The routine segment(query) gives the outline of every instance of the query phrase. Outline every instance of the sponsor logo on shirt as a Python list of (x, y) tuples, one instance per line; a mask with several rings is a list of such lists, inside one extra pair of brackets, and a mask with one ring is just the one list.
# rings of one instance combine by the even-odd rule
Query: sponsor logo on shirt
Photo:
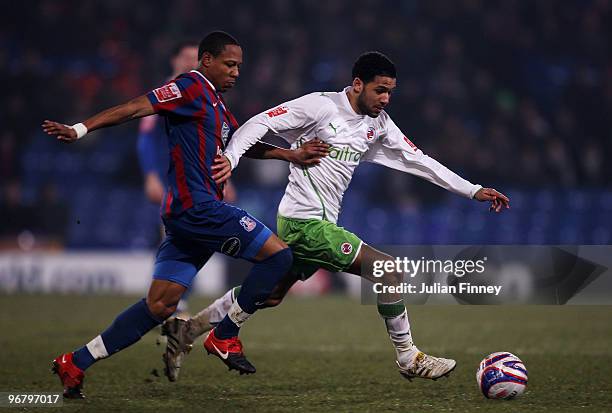
[(329, 148), (328, 157), (333, 160), (347, 162), (351, 163), (352, 162), (359, 162), (364, 153), (351, 150), (348, 146), (340, 147), (333, 146)]
[(414, 150), (416, 151), (417, 149), (416, 145), (407, 137), (405, 135), (403, 138), (406, 143)]
[(229, 256), (235, 257), (238, 253), (240, 250), (241, 243), (239, 239), (236, 237), (232, 237), (228, 239), (222, 244), (221, 248), (221, 252)]
[(160, 103), (177, 99), (182, 97), (180, 90), (176, 84), (173, 82), (159, 88), (152, 90), (156, 98)]
[(257, 223), (252, 219), (248, 216), (243, 216), (240, 220), (239, 222), (244, 229), (248, 232), (251, 232), (256, 227)]
[(285, 114), (287, 113), (289, 109), (287, 107), (283, 106), (279, 106), (279, 107), (273, 109), (265, 113), (270, 117), (274, 117)]

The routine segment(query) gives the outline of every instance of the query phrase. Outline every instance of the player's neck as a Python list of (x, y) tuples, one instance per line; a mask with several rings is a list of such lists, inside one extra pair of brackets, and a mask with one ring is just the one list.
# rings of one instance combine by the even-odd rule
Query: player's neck
[(349, 103), (355, 113), (362, 116), (364, 115), (360, 110), (357, 104), (358, 97), (357, 96), (353, 90), (351, 86), (346, 92), (347, 97), (349, 101)]
[(205, 79), (207, 83), (211, 86), (216, 93), (217, 93), (218, 89), (217, 88), (212, 82), (210, 78), (207, 74), (205, 69), (201, 66), (197, 67), (199, 68), (193, 69), (202, 75)]

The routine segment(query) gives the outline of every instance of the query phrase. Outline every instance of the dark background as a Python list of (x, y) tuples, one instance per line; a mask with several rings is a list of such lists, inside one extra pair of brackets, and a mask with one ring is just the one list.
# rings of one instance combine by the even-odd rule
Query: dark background
[[(154, 248), (159, 238), (157, 207), (146, 202), (136, 156), (137, 122), (94, 133), (75, 145), (62, 145), (41, 133), (40, 124), (46, 118), (73, 124), (109, 106), (117, 104), (159, 86), (169, 74), (168, 55), (178, 41), (189, 38), (198, 40), (211, 30), (222, 29), (237, 37), (244, 49), (244, 63), (237, 87), (225, 96), (240, 122), (267, 108), (312, 91), (339, 90), (351, 82), (351, 63), (365, 50), (380, 50), (398, 65), (398, 87), (388, 111), (403, 131), (425, 152), (473, 182), (495, 187), (511, 196), (512, 208), (499, 216), (488, 213), (486, 205), (465, 200), (408, 175), (363, 164), (345, 197), (340, 223), (372, 243), (423, 244), (430, 243), (609, 244), (612, 239), (611, 145), (612, 81), (612, 1), (444, 1), (232, 1), (108, 1), (102, 2), (58, 1), (15, 2), (6, 7), (0, 18), (1, 123), (0, 142), (0, 248), (29, 250), (33, 248)], [(275, 229), (276, 206), (284, 190), (288, 166), (274, 161), (244, 161), (234, 177), (239, 191), (238, 203)]]

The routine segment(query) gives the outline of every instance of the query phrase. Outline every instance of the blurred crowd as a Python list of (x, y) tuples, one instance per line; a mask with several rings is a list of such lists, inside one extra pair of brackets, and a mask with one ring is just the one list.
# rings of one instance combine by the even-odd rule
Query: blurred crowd
[[(76, 123), (97, 111), (140, 94), (162, 83), (169, 73), (168, 56), (178, 40), (199, 39), (209, 30), (222, 29), (236, 36), (244, 48), (244, 63), (237, 87), (225, 96), (240, 122), (273, 105), (311, 91), (338, 90), (349, 84), (352, 61), (365, 50), (379, 50), (391, 57), (398, 69), (398, 86), (388, 111), (398, 125), (420, 148), (470, 180), (503, 188), (550, 188), (562, 191), (568, 188), (610, 189), (612, 165), (604, 161), (612, 156), (612, 4), (611, 0), (496, 0), (405, 0), (385, 1), (363, 0), (232, 2), (218, 0), (138, 1), (109, 0), (99, 2), (45, 0), (13, 3), (0, 19), (0, 70), (3, 80), (0, 143), (0, 207), (3, 211), (38, 206), (42, 199), (56, 206), (36, 209), (35, 215), (60, 210), (53, 186), (70, 185), (48, 176), (44, 184), (29, 188), (23, 181), (25, 156), (41, 139), (40, 124), (44, 118)], [(287, 170), (273, 163), (249, 162), (236, 176), (239, 185), (282, 187)], [(402, 201), (401, 180), (394, 174), (382, 171), (375, 189), (391, 196), (390, 202)], [(18, 227), (10, 213), (2, 216), (1, 235)], [(117, 182), (138, 187), (140, 181), (117, 176)], [(136, 124), (124, 127), (123, 132), (136, 134)], [(139, 175), (136, 165), (126, 173)], [(23, 192), (31, 194), (23, 201), (18, 194)]]

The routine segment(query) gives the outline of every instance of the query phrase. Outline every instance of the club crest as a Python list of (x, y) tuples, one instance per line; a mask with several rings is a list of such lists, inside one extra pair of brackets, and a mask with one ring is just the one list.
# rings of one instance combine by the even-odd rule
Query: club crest
[(239, 221), (241, 225), (247, 232), (251, 232), (255, 228), (257, 224), (255, 220), (254, 220), (248, 216), (243, 216)]

